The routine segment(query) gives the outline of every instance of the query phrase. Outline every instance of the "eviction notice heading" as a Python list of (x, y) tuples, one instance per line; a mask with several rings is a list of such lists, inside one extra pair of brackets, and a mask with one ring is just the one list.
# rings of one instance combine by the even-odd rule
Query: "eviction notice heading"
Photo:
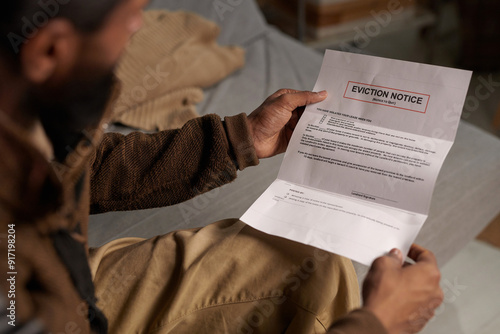
[(467, 71), (327, 50), (314, 91), (326, 90), (330, 94), (325, 101), (307, 107), (291, 139), (277, 179), (246, 212), (240, 220), (264, 232), (314, 246), (352, 259), (366, 265), (393, 248), (400, 248), (406, 255), (427, 217), (434, 186), (440, 169), (454, 141), (472, 72)]

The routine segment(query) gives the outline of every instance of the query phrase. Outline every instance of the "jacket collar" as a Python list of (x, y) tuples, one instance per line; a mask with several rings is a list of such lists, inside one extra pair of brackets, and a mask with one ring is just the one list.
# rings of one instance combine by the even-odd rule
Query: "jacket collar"
[[(0, 165), (0, 185), (0, 209), (11, 213), (18, 219), (29, 219), (31, 215), (42, 215), (46, 210), (50, 210), (61, 203), (61, 185), (49, 164), (47, 159), (32, 141), (32, 134), (13, 121), (4, 112), (0, 111)], [(43, 135), (37, 140), (44, 141)]]

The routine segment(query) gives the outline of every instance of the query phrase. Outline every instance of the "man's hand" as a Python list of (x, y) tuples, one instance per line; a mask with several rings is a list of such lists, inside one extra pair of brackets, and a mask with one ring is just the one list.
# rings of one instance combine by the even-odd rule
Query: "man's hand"
[(257, 155), (259, 159), (273, 156), (285, 152), (292, 134), (298, 121), (304, 110), (304, 106), (322, 101), (327, 97), (326, 91), (317, 93), (287, 89), (282, 89), (272, 95), (258, 108), (248, 116), (248, 120), (250, 131), (252, 135)]
[(439, 284), (440, 274), (435, 257), (430, 251), (416, 245), (412, 245), (408, 256), (416, 262), (414, 265), (406, 264), (402, 266), (403, 259), (400, 251), (395, 249), (388, 255), (375, 260), (364, 282), (363, 289), (364, 308), (375, 314), (386, 328), (390, 334), (411, 333), (416, 333), (423, 329), (426, 324), (434, 315), (435, 309), (442, 303), (444, 296)]

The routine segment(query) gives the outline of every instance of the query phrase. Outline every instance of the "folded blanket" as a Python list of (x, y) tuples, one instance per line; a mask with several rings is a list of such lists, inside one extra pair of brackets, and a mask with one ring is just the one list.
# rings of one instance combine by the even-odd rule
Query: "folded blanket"
[(203, 100), (203, 93), (201, 89), (214, 85), (244, 65), (244, 51), (237, 47), (225, 47), (217, 45), (216, 39), (220, 32), (218, 25), (192, 13), (155, 10), (144, 13), (144, 27), (133, 37), (115, 73), (122, 83), (122, 92), (115, 105), (113, 112), (113, 121), (133, 127), (151, 131), (170, 129), (180, 127), (187, 121), (197, 116), (195, 105)]

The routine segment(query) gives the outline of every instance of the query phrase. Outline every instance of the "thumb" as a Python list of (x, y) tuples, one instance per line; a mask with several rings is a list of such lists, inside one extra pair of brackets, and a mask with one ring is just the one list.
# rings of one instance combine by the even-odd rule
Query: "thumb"
[(395, 248), (389, 252), (388, 256), (393, 258), (397, 260), (401, 266), (403, 263), (403, 257), (402, 253), (399, 249)]
[(327, 91), (316, 92), (318, 93), (307, 91), (300, 91), (298, 92), (281, 96), (287, 103), (293, 107), (293, 109), (311, 104), (317, 103), (322, 101), (326, 99), (328, 95)]

